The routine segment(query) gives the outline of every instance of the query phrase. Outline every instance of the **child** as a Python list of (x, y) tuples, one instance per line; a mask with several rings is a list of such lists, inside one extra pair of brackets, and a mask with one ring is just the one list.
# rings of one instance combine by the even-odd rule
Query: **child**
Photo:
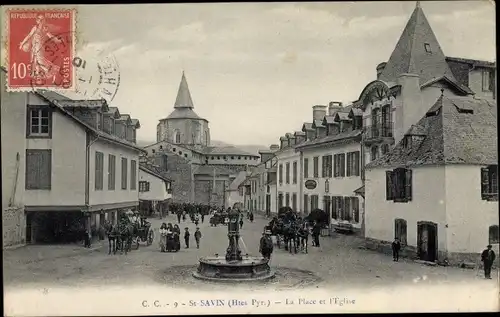
[(241, 229), (242, 229), (243, 223), (243, 218), (241, 214), (239, 222), (240, 228)]
[(199, 231), (199, 227), (197, 227), (195, 233), (195, 238), (197, 246), (197, 249), (199, 249), (200, 244), (200, 240), (202, 236), (201, 232)]
[(185, 231), (184, 237), (186, 248), (189, 248), (189, 243), (190, 233), (188, 228), (186, 226)]

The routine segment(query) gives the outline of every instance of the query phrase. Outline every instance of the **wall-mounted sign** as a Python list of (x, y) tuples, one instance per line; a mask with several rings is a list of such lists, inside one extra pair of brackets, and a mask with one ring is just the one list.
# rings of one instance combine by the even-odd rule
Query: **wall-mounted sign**
[(310, 190), (312, 190), (316, 188), (317, 186), (317, 182), (314, 180), (307, 180), (305, 183), (305, 187)]

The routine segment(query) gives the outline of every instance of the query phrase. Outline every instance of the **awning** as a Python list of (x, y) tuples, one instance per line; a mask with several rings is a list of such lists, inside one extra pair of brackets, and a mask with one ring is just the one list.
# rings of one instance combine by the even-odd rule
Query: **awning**
[(354, 191), (355, 194), (358, 195), (362, 196), (364, 199), (365, 195), (365, 187), (364, 185), (359, 188), (355, 190)]

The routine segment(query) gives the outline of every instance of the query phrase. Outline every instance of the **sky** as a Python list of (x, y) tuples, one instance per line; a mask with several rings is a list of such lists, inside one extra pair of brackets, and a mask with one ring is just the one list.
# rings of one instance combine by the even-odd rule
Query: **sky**
[[(89, 52), (104, 50), (113, 54), (119, 66), (121, 84), (111, 105), (140, 120), (141, 128), (138, 132), (138, 139), (155, 142), (157, 121), (172, 112), (182, 72), (185, 72), (197, 114), (210, 121), (211, 139), (233, 144), (250, 144), (267, 145), (278, 142), (279, 137), (286, 133), (300, 130), (303, 123), (312, 119), (312, 106), (333, 101), (349, 102), (357, 99), (363, 88), (376, 77), (375, 65), (388, 60), (415, 6), (415, 2), (374, 2), (286, 3), (134, 4), (126, 5), (87, 5), (78, 7), (77, 33), (81, 50)], [(421, 5), (445, 54), (449, 56), (489, 60), (495, 60), (495, 9), (492, 1), (454, 1), (428, 2), (422, 1)]]

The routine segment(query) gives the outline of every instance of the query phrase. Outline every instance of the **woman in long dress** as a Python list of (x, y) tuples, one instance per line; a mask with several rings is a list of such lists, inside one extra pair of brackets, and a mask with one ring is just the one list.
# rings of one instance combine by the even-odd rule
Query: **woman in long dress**
[(167, 243), (167, 225), (164, 223), (163, 222), (159, 230), (160, 234), (160, 250), (161, 252), (165, 252), (166, 251)]
[(43, 47), (44, 43), (46, 43), (48, 39), (52, 40), (57, 43), (61, 43), (61, 40), (56, 37), (49, 31), (49, 26), (54, 29), (54, 27), (46, 23), (43, 14), (36, 17), (36, 23), (33, 27), (30, 32), (19, 45), (19, 49), (25, 52), (30, 52), (31, 58), (30, 62), (31, 66), (31, 71), (30, 76), (34, 79), (47, 79), (52, 78), (53, 82), (55, 81), (55, 76), (59, 71), (60, 67), (48, 60), (45, 56), (45, 51)]

